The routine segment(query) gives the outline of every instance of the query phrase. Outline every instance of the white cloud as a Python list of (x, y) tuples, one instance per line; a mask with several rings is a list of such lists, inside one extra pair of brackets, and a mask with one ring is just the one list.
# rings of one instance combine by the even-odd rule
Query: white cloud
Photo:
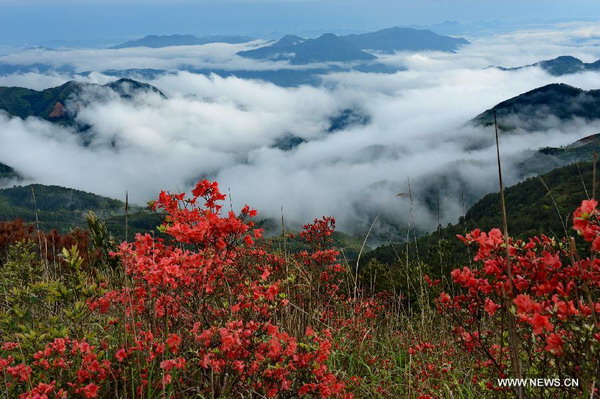
[[(464, 126), (466, 121), (501, 101), (540, 86), (559, 81), (587, 89), (598, 88), (598, 73), (588, 73), (555, 78), (536, 68), (510, 72), (482, 68), (492, 64), (521, 65), (562, 54), (573, 54), (589, 60), (599, 56), (597, 48), (567, 47), (571, 32), (545, 42), (537, 35), (521, 33), (516, 36), (503, 36), (478, 42), (456, 54), (429, 53), (388, 55), (386, 62), (407, 65), (410, 70), (393, 74), (340, 73), (326, 77), (327, 87), (282, 88), (263, 82), (195, 75), (184, 72), (160, 77), (151, 82), (168, 95), (168, 100), (154, 95), (143, 95), (130, 102), (118, 99), (93, 105), (79, 113), (79, 121), (93, 125), (91, 144), (83, 147), (77, 133), (34, 119), (23, 121), (0, 116), (0, 160), (42, 183), (65, 185), (120, 198), (127, 189), (138, 202), (153, 198), (159, 189), (182, 190), (189, 188), (194, 180), (206, 176), (216, 179), (226, 188), (230, 186), (235, 204), (250, 203), (268, 216), (278, 216), (282, 205), (288, 218), (302, 223), (324, 214), (337, 216), (342, 229), (366, 225), (381, 210), (387, 220), (407, 221), (409, 204), (395, 195), (406, 190), (409, 177), (416, 197), (416, 223), (430, 228), (437, 218), (423, 204), (423, 191), (441, 174), (454, 172), (472, 193), (481, 194), (496, 190), (494, 147), (466, 150), (470, 144), (491, 139), (492, 131)], [(575, 121), (543, 132), (502, 137), (508, 182), (517, 180), (509, 161), (528, 148), (563, 145), (600, 130), (600, 125)], [(89, 52), (89, 65), (99, 62), (98, 69), (130, 64), (134, 60), (140, 65), (175, 64), (209, 50), (192, 48), (188, 49)], [(331, 118), (347, 108), (357, 108), (371, 117), (367, 126), (355, 126), (333, 134), (326, 133)], [(450, 181), (442, 199), (443, 223), (454, 221), (461, 214), (461, 181)], [(3, 79), (38, 88), (60, 82), (60, 75), (43, 76), (32, 74)], [(310, 140), (288, 153), (271, 147), (276, 140), (291, 134)], [(234, 49), (215, 46), (214, 59), (227, 64)], [(31, 58), (57, 57), (51, 52), (41, 52)], [(67, 56), (75, 59), (87, 53), (76, 52)], [(92, 75), (98, 82), (108, 78), (101, 75)]]
[(245, 70), (275, 70), (283, 68), (290, 69), (306, 69), (323, 67), (323, 64), (299, 65), (291, 65), (285, 61), (267, 62), (240, 57), (236, 53), (264, 45), (268, 42), (258, 40), (253, 42), (238, 44), (212, 43), (203, 45), (177, 46), (158, 48), (139, 47), (120, 49), (67, 49), (47, 50), (43, 48), (30, 48), (20, 51), (0, 55), (0, 63), (19, 65), (43, 64), (58, 68), (65, 66), (73, 67), (76, 72), (136, 69), (155, 69), (172, 71), (185, 67), (190, 67), (202, 69)]

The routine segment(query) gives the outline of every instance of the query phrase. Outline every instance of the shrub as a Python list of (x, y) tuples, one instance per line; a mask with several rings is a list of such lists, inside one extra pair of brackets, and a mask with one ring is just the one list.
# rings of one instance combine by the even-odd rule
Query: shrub
[[(596, 259), (600, 248), (600, 225), (596, 200), (584, 201), (574, 214), (574, 228), (590, 246), (591, 253), (585, 257), (578, 256), (573, 238), (560, 241), (541, 235), (527, 240), (506, 240), (497, 228), (487, 233), (475, 230), (460, 239), (468, 245), (478, 246), (473, 266), (452, 270), (452, 280), (459, 290), (454, 296), (443, 292), (438, 299), (439, 308), (454, 324), (453, 330), (465, 350), (480, 359), (482, 378), (504, 377), (508, 375), (530, 378), (578, 378), (581, 384), (580, 388), (588, 397), (594, 389), (600, 369), (600, 325), (597, 318), (600, 308), (600, 260)], [(495, 385), (488, 381), (490, 387)]]
[[(108, 321), (105, 342), (112, 366), (111, 372), (117, 377), (101, 386), (106, 392), (133, 391), (137, 396), (182, 395), (205, 395), (217, 397), (256, 395), (287, 397), (307, 396), (332, 397), (346, 396), (345, 384), (328, 369), (327, 363), (331, 350), (331, 342), (327, 330), (320, 333), (308, 327), (302, 337), (295, 337), (278, 327), (276, 317), (288, 301), (282, 293), (283, 280), (279, 279), (285, 260), (258, 247), (254, 241), (262, 235), (247, 219), (256, 215), (255, 211), (246, 206), (237, 217), (232, 211), (223, 216), (221, 203), (226, 197), (220, 193), (216, 183), (202, 181), (194, 188), (192, 197), (162, 192), (153, 208), (163, 210), (167, 216), (161, 230), (173, 239), (171, 243), (148, 235), (138, 235), (132, 244), (123, 243), (115, 255), (121, 259), (129, 278), (126, 285), (110, 291), (90, 303), (90, 308), (105, 315)], [(326, 253), (303, 254), (307, 261), (320, 260)]]

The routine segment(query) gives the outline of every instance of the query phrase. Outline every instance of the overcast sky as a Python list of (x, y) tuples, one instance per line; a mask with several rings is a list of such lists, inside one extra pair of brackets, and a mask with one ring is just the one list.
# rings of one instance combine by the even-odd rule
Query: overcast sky
[(406, 0), (221, 0), (143, 0), (0, 0), (0, 44), (28, 44), (49, 40), (71, 40), (111, 38), (126, 38), (154, 34), (189, 33), (202, 35), (213, 34), (236, 34), (261, 35), (277, 32), (299, 32), (324, 29), (339, 30), (367, 30), (399, 25), (439, 23), (448, 20), (466, 22), (480, 20), (511, 20), (596, 18), (600, 16), (600, 2), (596, 0)]

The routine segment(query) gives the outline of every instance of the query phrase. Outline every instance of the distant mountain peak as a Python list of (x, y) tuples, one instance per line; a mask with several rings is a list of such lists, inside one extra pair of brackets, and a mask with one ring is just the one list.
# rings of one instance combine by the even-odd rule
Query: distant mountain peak
[(560, 76), (588, 71), (600, 71), (600, 60), (593, 63), (585, 63), (576, 57), (568, 55), (563, 55), (552, 59), (540, 61), (536, 63), (524, 66), (516, 67), (513, 68), (497, 67), (502, 70), (509, 71), (521, 70), (527, 68), (538, 67), (554, 76)]
[(570, 149), (574, 149), (582, 147), (587, 145), (594, 144), (598, 144), (600, 141), (600, 133), (596, 133), (596, 134), (589, 135), (585, 137), (580, 139), (575, 142), (568, 145), (564, 148)]
[(163, 98), (167, 98), (160, 90), (153, 86), (149, 84), (140, 82), (129, 78), (121, 78), (116, 81), (108, 83), (103, 87), (108, 87), (116, 92), (122, 97), (130, 98), (137, 93), (141, 91), (145, 91), (150, 92), (157, 94)]
[[(578, 63), (583, 63), (582, 61), (577, 58), (573, 56), (567, 55), (561, 55), (563, 56), (559, 56), (552, 60), (549, 61), (568, 61)], [(550, 62), (548, 61), (541, 61), (544, 62)]]
[(359, 48), (364, 50), (368, 49), (386, 52), (405, 51), (440, 51), (453, 52), (457, 50), (461, 47), (470, 43), (465, 39), (439, 35), (430, 30), (426, 30), (403, 27), (392, 27), (369, 33), (348, 35), (341, 37), (345, 40)]
[(296, 45), (302, 42), (306, 41), (307, 40), (303, 38), (298, 36), (292, 35), (286, 35), (272, 45), (273, 46), (287, 46)]
[(553, 83), (534, 89), (502, 102), (473, 119), (474, 124), (484, 126), (493, 124), (493, 111), (497, 112), (499, 125), (505, 130), (520, 128), (528, 131), (545, 130), (549, 127), (546, 122), (551, 116), (563, 122), (577, 118), (588, 120), (600, 120), (600, 90), (585, 90), (562, 83)]
[(17, 181), (22, 180), (22, 178), (15, 170), (15, 169), (5, 164), (1, 163), (0, 164), (0, 184), (4, 183)]
[(359, 49), (348, 43), (336, 35), (331, 33), (326, 33), (314, 39), (303, 39), (297, 36), (289, 35), (270, 45), (251, 50), (238, 52), (238, 55), (249, 58), (268, 60), (288, 60), (293, 64), (303, 64), (323, 62), (337, 62), (368, 61), (376, 59), (376, 57)]
[(269, 45), (250, 50), (238, 52), (238, 55), (249, 58), (267, 60), (288, 60), (294, 64), (303, 64), (313, 62), (333, 62), (370, 61), (378, 58), (364, 50), (374, 50), (383, 52), (432, 50), (437, 51), (455, 51), (464, 45), (469, 44), (465, 39), (442, 36), (428, 30), (419, 30), (410, 28), (392, 27), (375, 32), (342, 36), (338, 36), (332, 33), (326, 33), (314, 39), (304, 39), (298, 36), (286, 35), (276, 42)]
[[(85, 82), (69, 81), (60, 86), (50, 88), (40, 91), (16, 87), (0, 87), (0, 109), (15, 117), (25, 118), (33, 116), (48, 120), (57, 123), (73, 125), (77, 111), (67, 105), (76, 99), (78, 107), (83, 106), (83, 102), (79, 100), (81, 94), (85, 89), (96, 88), (109, 89), (124, 99), (130, 99), (137, 94), (144, 92), (154, 93), (164, 98), (164, 94), (154, 86), (130, 79), (124, 78), (104, 85), (97, 85)], [(85, 101), (103, 101), (104, 95), (100, 89), (98, 95)]]
[(541, 100), (540, 98), (535, 96), (543, 95), (552, 94), (550, 95), (559, 94), (576, 95), (585, 92), (585, 90), (575, 87), (565, 83), (551, 83), (546, 85), (530, 90), (513, 98), (500, 103), (497, 107), (503, 104), (513, 102), (519, 99), (529, 99), (536, 98), (536, 100)]
[(324, 33), (316, 39), (314, 40), (338, 40), (339, 38), (338, 36), (333, 33)]
[(196, 45), (200, 45), (212, 43), (219, 43), (238, 44), (248, 42), (252, 40), (250, 37), (244, 36), (215, 36), (197, 37), (193, 35), (185, 34), (174, 34), (170, 35), (149, 35), (139, 39), (130, 41), (113, 46), (112, 49), (119, 49), (135, 47), (140, 47), (159, 48), (173, 46)]

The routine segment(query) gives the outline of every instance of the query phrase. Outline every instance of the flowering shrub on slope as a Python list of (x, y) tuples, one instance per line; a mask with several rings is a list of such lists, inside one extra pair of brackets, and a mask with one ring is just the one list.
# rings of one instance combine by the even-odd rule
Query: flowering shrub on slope
[[(299, 338), (283, 331), (278, 324), (277, 315), (288, 302), (281, 290), (283, 282), (279, 279), (286, 260), (255, 245), (255, 239), (262, 235), (247, 219), (257, 213), (246, 205), (238, 217), (232, 212), (223, 215), (221, 201), (225, 200), (216, 183), (203, 180), (194, 188), (192, 197), (162, 192), (153, 207), (165, 211), (167, 221), (160, 229), (174, 239), (172, 243), (146, 235), (139, 235), (132, 244), (123, 243), (115, 255), (121, 259), (127, 275), (124, 286), (107, 292), (89, 303), (90, 309), (103, 315), (106, 323), (99, 345), (91, 346), (86, 342), (66, 339), (53, 342), (32, 359), (15, 362), (18, 344), (0, 350), (0, 376), (9, 392), (20, 393), (22, 398), (79, 397), (171, 397), (175, 398), (202, 397), (347, 397), (345, 385), (327, 367), (331, 346), (327, 331), (317, 332), (310, 327)], [(303, 255), (308, 259), (325, 255), (307, 252)]]
[[(167, 216), (161, 229), (167, 239), (139, 234), (133, 243), (124, 243), (112, 254), (123, 268), (89, 268), (75, 246), (51, 263), (21, 269), (35, 254), (13, 255), (29, 243), (8, 244), (7, 261), (2, 270), (7, 280), (0, 318), (8, 342), (0, 343), (0, 397), (25, 399), (74, 398), (339, 397), (393, 397), (495, 396), (504, 389), (495, 384), (495, 378), (504, 376), (578, 378), (580, 387), (557, 390), (538, 388), (530, 394), (541, 397), (587, 395), (595, 394), (600, 366), (600, 261), (596, 260), (600, 247), (600, 224), (596, 201), (585, 201), (574, 214), (574, 226), (583, 238), (578, 246), (591, 246), (590, 256), (580, 257), (574, 240), (559, 241), (543, 236), (507, 242), (498, 229), (487, 233), (476, 230), (460, 239), (478, 249), (473, 264), (452, 271), (453, 287), (437, 299), (437, 307), (453, 326), (453, 337), (444, 336), (441, 319), (427, 309), (425, 286), (421, 285), (418, 320), (402, 311), (402, 297), (383, 292), (367, 294), (348, 265), (338, 262), (340, 253), (331, 246), (335, 221), (331, 218), (316, 219), (298, 235), (306, 249), (294, 252), (280, 251), (270, 249), (250, 220), (257, 213), (247, 206), (237, 215), (222, 210), (223, 196), (216, 183), (201, 181), (191, 195), (162, 193), (153, 206)], [(30, 316), (24, 317), (14, 299), (16, 291), (7, 289), (32, 278), (34, 282), (24, 287)], [(432, 290), (442, 288), (442, 281), (422, 277)], [(53, 320), (61, 321), (61, 329), (39, 328)], [(48, 266), (70, 273), (52, 272), (47, 282)], [(455, 342), (467, 351), (462, 357)]]
[[(592, 248), (588, 257), (579, 257), (573, 240), (557, 241), (542, 235), (525, 241), (508, 239), (508, 259), (505, 240), (500, 230), (495, 229), (487, 233), (475, 230), (460, 239), (469, 245), (476, 245), (478, 249), (472, 266), (454, 270), (451, 274), (453, 282), (459, 288), (455, 296), (443, 292), (438, 299), (439, 309), (450, 317), (454, 326), (454, 332), (464, 348), (470, 353), (480, 356), (484, 375), (501, 377), (510, 376), (558, 378), (578, 378), (587, 397), (596, 388), (600, 367), (600, 326), (598, 318), (600, 311), (600, 261), (597, 257), (600, 247), (600, 223), (596, 200), (584, 201), (574, 214), (574, 228)], [(488, 382), (489, 388), (496, 388), (493, 383)]]

